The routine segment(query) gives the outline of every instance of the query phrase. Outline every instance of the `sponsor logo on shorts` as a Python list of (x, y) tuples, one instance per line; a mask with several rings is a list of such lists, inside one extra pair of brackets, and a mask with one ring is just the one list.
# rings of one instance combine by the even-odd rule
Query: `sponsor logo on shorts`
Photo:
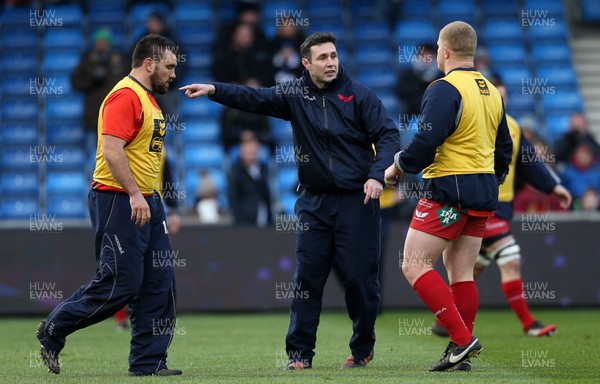
[(415, 213), (414, 217), (415, 219), (420, 221), (424, 221), (424, 218), (430, 213), (428, 212), (422, 212), (416, 209), (415, 208)]
[(459, 211), (458, 211), (452, 207), (444, 207), (437, 210), (436, 212), (441, 224), (445, 227), (459, 221), (461, 217)]

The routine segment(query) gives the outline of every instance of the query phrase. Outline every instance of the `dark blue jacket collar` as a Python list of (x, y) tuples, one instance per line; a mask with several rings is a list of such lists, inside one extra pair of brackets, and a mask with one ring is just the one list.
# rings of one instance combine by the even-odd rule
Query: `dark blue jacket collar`
[(340, 64), (338, 67), (338, 74), (336, 78), (331, 83), (327, 88), (321, 89), (313, 82), (307, 69), (305, 69), (302, 74), (302, 77), (312, 90), (319, 94), (323, 94), (327, 93), (334, 92), (341, 88), (343, 84), (350, 80), (349, 76), (348, 76), (344, 67)]

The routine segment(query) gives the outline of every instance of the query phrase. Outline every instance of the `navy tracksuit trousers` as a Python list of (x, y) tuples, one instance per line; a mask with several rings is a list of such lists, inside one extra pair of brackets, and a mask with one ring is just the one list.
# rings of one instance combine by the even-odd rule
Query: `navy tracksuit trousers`
[(375, 340), (374, 326), (380, 303), (380, 290), (378, 279), (380, 248), (380, 228), (381, 224), (379, 200), (370, 200), (367, 205), (363, 204), (364, 193), (360, 191), (333, 193), (313, 193), (305, 189), (298, 198), (295, 207), (295, 212), (299, 221), (303, 224), (296, 234), (296, 254), (297, 262), (293, 285), (295, 292), (291, 305), (290, 324), (286, 340), (286, 350), (290, 360), (312, 361), (313, 357), (325, 283), (333, 266), (338, 270), (345, 290), (345, 298), (348, 314), (353, 323), (353, 333), (349, 345), (353, 356), (363, 359), (373, 350)]
[(95, 233), (96, 271), (94, 279), (88, 284), (81, 287), (70, 297), (56, 307), (47, 317), (45, 330), (50, 336), (49, 341), (58, 353), (64, 346), (66, 337), (77, 330), (97, 323), (113, 315), (126, 305), (130, 305), (132, 335), (129, 358), (130, 372), (151, 373), (166, 367), (167, 350), (171, 342), (175, 327), (176, 294), (172, 252), (167, 230), (165, 213), (162, 202), (158, 194), (146, 198), (151, 214), (151, 220), (141, 228), (131, 220), (130, 200), (128, 194), (93, 190), (88, 195), (90, 216)]

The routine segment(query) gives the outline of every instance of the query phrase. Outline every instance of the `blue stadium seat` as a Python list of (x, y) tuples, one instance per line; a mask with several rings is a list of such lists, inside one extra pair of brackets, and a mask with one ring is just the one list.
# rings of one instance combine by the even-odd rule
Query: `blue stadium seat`
[(569, 65), (571, 62), (571, 51), (568, 45), (564, 44), (537, 44), (532, 47), (532, 51), (531, 53), (533, 61), (537, 64), (546, 64), (550, 63), (559, 64), (565, 64)]
[(69, 120), (80, 119), (83, 114), (83, 98), (78, 96), (64, 96), (66, 97), (54, 98), (50, 98), (46, 100), (46, 106), (45, 115), (46, 119)]
[(10, 52), (2, 56), (0, 67), (2, 71), (3, 75), (23, 73), (28, 75), (37, 74), (38, 70), (38, 65), (37, 54), (34, 52)]
[(520, 90), (524, 83), (525, 82), (532, 77), (531, 73), (527, 67), (523, 66), (512, 66), (510, 67), (505, 66), (501, 67), (498, 67), (497, 70), (502, 79), (506, 86), (509, 91), (516, 89)]
[(50, 29), (45, 32), (44, 39), (44, 48), (47, 54), (64, 49), (77, 50), (81, 50), (84, 45), (82, 29), (75, 27), (70, 28)]
[(391, 86), (386, 88), (380, 88), (382, 89), (373, 88), (373, 91), (377, 94), (385, 108), (389, 116), (393, 121), (397, 122), (398, 118), (399, 108), (400, 108), (398, 99), (396, 95), (391, 91)]
[(444, 26), (449, 23), (458, 20), (466, 22), (473, 26), (476, 26), (475, 14), (478, 9), (473, 0), (445, 0), (440, 2), (439, 1), (438, 10), (440, 26)]
[(229, 0), (225, 0), (217, 2), (218, 14), (219, 20), (224, 21), (233, 21), (236, 16), (236, 2)]
[(423, 21), (412, 20), (408, 21), (402, 21), (397, 23), (394, 32), (394, 39), (396, 43), (407, 45), (418, 45), (422, 43), (431, 43), (437, 41), (437, 33), (430, 21)]
[(20, 145), (16, 147), (4, 147), (0, 153), (0, 167), (5, 170), (21, 170), (36, 171), (39, 164), (36, 160), (35, 154), (36, 148), (34, 147)]
[(69, 73), (76, 67), (79, 62), (80, 58), (80, 53), (76, 51), (72, 51), (64, 52), (63, 51), (50, 54), (46, 54), (43, 60), (42, 67), (44, 74), (50, 74), (59, 72), (64, 73)]
[[(208, 46), (204, 53), (210, 56), (210, 48), (215, 38), (214, 30), (212, 27), (205, 25), (184, 26), (176, 25), (176, 34), (181, 43), (186, 49), (186, 51), (192, 51), (191, 46), (195, 46), (194, 50), (195, 52), (198, 46)], [(188, 52), (184, 52), (185, 55)]]
[(25, 145), (37, 145), (38, 141), (38, 128), (35, 121), (30, 121), (10, 122), (4, 121), (2, 124), (0, 139), (1, 146), (12, 145), (16, 145), (20, 144)]
[(581, 5), (582, 9), (581, 13), (582, 17), (585, 21), (592, 22), (596, 22), (600, 21), (600, 3), (596, 0), (582, 0)]
[(514, 17), (519, 14), (521, 8), (517, 0), (483, 0), (483, 3), (481, 7), (483, 13), (484, 19), (494, 18), (495, 16), (500, 17)]
[(293, 133), (290, 121), (274, 118), (270, 118), (271, 134), (272, 138), (279, 144), (292, 142), (293, 138)]
[(205, 98), (201, 98), (195, 99), (184, 98), (181, 103), (180, 109), (180, 113), (184, 116), (184, 121), (188, 121), (193, 118), (200, 117), (213, 118), (219, 116), (221, 111), (223, 107), (219, 104)]
[(520, 116), (528, 112), (533, 114), (535, 111), (535, 97), (529, 94), (524, 94), (521, 92), (515, 92), (520, 89), (513, 89), (514, 93), (509, 93), (507, 106), (506, 107), (508, 113), (514, 116)]
[(530, 42), (533, 45), (546, 42), (547, 41), (567, 41), (568, 37), (568, 30), (566, 26), (564, 21), (558, 20), (554, 20), (552, 27), (542, 26), (532, 26), (527, 29)]
[(297, 17), (303, 18), (308, 17), (300, 6), (299, 8), (297, 1), (293, 0), (284, 1), (278, 0), (276, 1), (265, 1), (262, 7), (261, 12), (261, 17), (263, 21), (263, 24), (271, 24), (275, 25), (275, 20), (280, 19), (284, 16)]
[(379, 71), (365, 70), (359, 72), (358, 77), (359, 82), (366, 85), (371, 88), (394, 87), (396, 80), (396, 75), (391, 71)]
[(210, 119), (206, 118), (204, 119), (189, 119), (185, 123), (185, 129), (181, 130), (183, 142), (187, 143), (210, 143), (219, 144), (221, 139), (220, 134), (220, 123), (219, 119), (213, 118)]
[(503, 19), (492, 19), (485, 23), (483, 30), (482, 38), (490, 48), (497, 43), (505, 43), (510, 41), (514, 41), (523, 44), (524, 35), (522, 27), (518, 21), (511, 19), (507, 20)]
[(494, 67), (501, 66), (505, 64), (521, 64), (526, 62), (527, 58), (527, 54), (524, 47), (521, 42), (514, 44), (494, 44), (488, 47), (488, 53), (492, 64), (493, 62)]
[(541, 15), (541, 17), (564, 16), (564, 7), (561, 1), (534, 0), (525, 0), (524, 9), (527, 10), (533, 11), (537, 10), (542, 12), (537, 14)]
[(415, 18), (422, 18), (428, 20), (432, 17), (433, 11), (431, 4), (429, 0), (407, 0), (402, 2), (401, 9), (401, 16), (403, 20), (415, 20)]
[(27, 76), (20, 74), (15, 76), (3, 76), (1, 86), (1, 94), (4, 96), (25, 96), (32, 95), (32, 85), (35, 89), (35, 78), (32, 78), (32, 76)]
[(86, 152), (80, 147), (70, 146), (66, 146), (47, 146), (49, 152), (52, 151), (49, 155), (49, 159), (47, 163), (47, 168), (50, 170), (75, 170), (84, 171), (86, 164)]
[(278, 169), (277, 176), (277, 187), (280, 195), (287, 193), (294, 192), (298, 185), (298, 172), (296, 167), (287, 166), (289, 167), (283, 167)]
[(542, 97), (542, 103), (543, 109), (546, 113), (551, 112), (557, 113), (562, 112), (566, 113), (576, 111), (583, 111), (583, 102), (580, 95), (576, 90), (570, 91), (562, 91), (558, 90), (555, 94), (547, 95)]
[(38, 214), (39, 210), (37, 198), (28, 196), (21, 196), (17, 197), (3, 197), (0, 202), (0, 217), (7, 219), (29, 219), (31, 214), (32, 215)]
[(381, 42), (389, 45), (391, 38), (391, 32), (389, 28), (384, 23), (380, 22), (362, 22), (354, 25), (353, 28), (354, 41), (358, 44), (364, 43)]
[(225, 156), (222, 146), (219, 144), (187, 144), (184, 150), (184, 162), (186, 169), (193, 168), (199, 169), (200, 168), (219, 168), (222, 166)]
[(52, 145), (62, 144), (71, 145), (83, 145), (85, 138), (85, 133), (80, 121), (49, 121), (46, 130), (46, 143)]
[(211, 64), (212, 60), (212, 56), (210, 52), (202, 51), (198, 51), (194, 50), (189, 52), (184, 53), (185, 55), (186, 63), (189, 67), (194, 69), (199, 68), (210, 69)]
[(48, 19), (56, 19), (61, 21), (61, 27), (76, 26), (80, 27), (84, 16), (82, 10), (78, 4), (47, 4), (45, 7), (46, 14)]
[(568, 131), (570, 123), (570, 113), (568, 112), (557, 113), (547, 112), (545, 120), (546, 120), (546, 133), (551, 136), (555, 138), (559, 137)]
[(34, 97), (25, 97), (23, 98), (4, 98), (2, 102), (2, 118), (6, 120), (33, 120), (38, 118), (38, 100)]
[(102, 0), (96, 0), (92, 1), (88, 0), (88, 17), (90, 24), (90, 30), (92, 31), (101, 26), (122, 26), (125, 13), (125, 2), (118, 0), (110, 0), (106, 1)]
[(61, 195), (70, 194), (83, 195), (88, 188), (89, 183), (88, 182), (83, 171), (51, 171), (47, 173), (46, 188), (46, 193), (49, 195)]
[(37, 195), (39, 188), (38, 172), (25, 171), (27, 172), (6, 172), (2, 174), (0, 189), (3, 196), (10, 195), (21, 196), (29, 194), (33, 197)]
[(149, 15), (154, 11), (157, 11), (166, 16), (172, 12), (166, 2), (140, 2), (138, 3), (134, 3), (130, 9), (129, 14), (131, 19), (132, 25), (144, 24)]
[(341, 16), (343, 12), (343, 7), (340, 0), (333, 0), (326, 2), (308, 2), (306, 16), (303, 11), (301, 18), (309, 18), (311, 22), (313, 21), (317, 22), (320, 20), (335, 21), (339, 22)]
[(68, 96), (75, 92), (72, 87), (70, 78), (70, 74), (64, 73), (60, 73), (59, 75), (55, 76), (48, 80), (50, 87), (55, 87), (60, 92), (62, 92), (61, 95)]
[(17, 27), (30, 26), (32, 29), (37, 27), (36, 19), (43, 19), (43, 10), (35, 9), (28, 5), (16, 7), (6, 7), (1, 14), (0, 23), (2, 25), (3, 29), (9, 27)]
[(294, 211), (295, 203), (297, 199), (297, 195), (294, 193), (286, 193), (281, 196), (280, 199), (281, 206), (285, 214), (292, 214), (296, 213)]
[(16, 49), (23, 51), (30, 50), (36, 50), (39, 43), (38, 30), (31, 28), (12, 28), (3, 26), (2, 31), (1, 47), (2, 45), (3, 50)]
[(186, 4), (176, 4), (174, 12), (175, 25), (186, 24), (192, 26), (196, 26), (200, 24), (208, 24), (213, 22), (213, 11), (211, 5), (207, 2), (205, 3), (200, 2), (193, 4), (190, 3)]
[(577, 78), (576, 74), (572, 66), (556, 66), (552, 65), (546, 66), (539, 65), (537, 69), (537, 74), (539, 78), (547, 79), (549, 85), (573, 88), (577, 87), (576, 77)]
[(355, 63), (359, 68), (366, 67), (372, 69), (376, 69), (370, 66), (377, 66), (384, 70), (389, 69), (391, 64), (395, 62), (396, 58), (392, 53), (392, 51), (389, 45), (373, 44), (361, 44), (356, 47), (355, 54)]
[(87, 216), (88, 212), (87, 198), (82, 195), (56, 195), (48, 198), (47, 205), (47, 213), (56, 217), (65, 218), (83, 218)]

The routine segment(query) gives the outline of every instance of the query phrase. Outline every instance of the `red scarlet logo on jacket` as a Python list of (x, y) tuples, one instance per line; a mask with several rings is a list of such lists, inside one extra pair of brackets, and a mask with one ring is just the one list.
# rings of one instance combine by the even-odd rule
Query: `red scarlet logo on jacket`
[(353, 95), (347, 96), (341, 95), (343, 94), (338, 94), (338, 97), (343, 101), (346, 103), (351, 101), (351, 99), (352, 101), (354, 96)]

